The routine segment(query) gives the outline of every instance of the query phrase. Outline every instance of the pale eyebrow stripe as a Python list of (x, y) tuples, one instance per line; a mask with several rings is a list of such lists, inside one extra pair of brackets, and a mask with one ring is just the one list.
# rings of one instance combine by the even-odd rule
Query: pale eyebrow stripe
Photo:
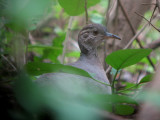
[(87, 29), (87, 30), (81, 32), (81, 34), (83, 34), (90, 31), (90, 30)]

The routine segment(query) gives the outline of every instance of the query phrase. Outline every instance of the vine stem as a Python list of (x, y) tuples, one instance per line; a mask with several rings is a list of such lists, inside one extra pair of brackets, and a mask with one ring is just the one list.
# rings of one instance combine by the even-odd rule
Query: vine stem
[(68, 40), (69, 42), (69, 37), (71, 30), (73, 20), (73, 16), (72, 15), (69, 19), (69, 21), (66, 35), (65, 40), (63, 46), (64, 44), (63, 51), (61, 61), (62, 64), (64, 64), (65, 57), (67, 46)]
[(115, 88), (114, 85), (115, 87), (115, 82), (117, 74), (118, 74), (118, 70), (117, 70), (113, 80), (111, 86), (112, 90), (112, 94), (116, 93), (115, 92)]
[(85, 6), (83, 7), (85, 7), (86, 19), (86, 24), (88, 24), (88, 15), (87, 4), (87, 0), (85, 0)]

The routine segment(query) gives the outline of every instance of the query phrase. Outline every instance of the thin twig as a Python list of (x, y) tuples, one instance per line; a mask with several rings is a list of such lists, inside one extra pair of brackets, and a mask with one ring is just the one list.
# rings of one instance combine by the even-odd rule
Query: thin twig
[(157, 7), (157, 6), (156, 4), (152, 13), (152, 15), (150, 19), (150, 23), (154, 15), (155, 11)]
[[(124, 15), (125, 16), (128, 23), (134, 35), (136, 34), (136, 31), (133, 26), (130, 19), (129, 18), (127, 13), (122, 4), (120, 0), (118, 0), (120, 6)], [(149, 62), (155, 71), (155, 67), (152, 61), (149, 56), (147, 58)], [(138, 37), (136, 40), (138, 44), (140, 47), (140, 48), (144, 48), (139, 39)]]
[(67, 44), (69, 40), (69, 36), (71, 31), (72, 22), (73, 20), (73, 16), (71, 16), (69, 20), (68, 27), (65, 40), (64, 43), (63, 51), (61, 61), (62, 64), (64, 64), (65, 54), (66, 54)]
[(156, 5), (160, 13), (160, 4), (159, 0), (156, 0)]
[(148, 23), (145, 25), (144, 26), (139, 32), (138, 32), (133, 36), (129, 42), (123, 49), (127, 49), (138, 36), (143, 32), (146, 27), (147, 27)]
[(116, 0), (114, 1), (112, 1), (114, 3), (111, 3), (111, 1), (111, 0), (109, 2), (109, 6), (111, 7), (108, 7), (106, 16), (107, 24), (106, 22), (107, 27), (108, 25), (109, 20), (108, 20), (110, 15), (113, 10), (114, 7), (116, 3)]
[(150, 23), (152, 19), (156, 9), (157, 8), (158, 8), (160, 13), (160, 4), (159, 0), (156, 0), (156, 3), (150, 3), (152, 4), (148, 3), (144, 3), (141, 5), (155, 5), (154, 9), (152, 13), (152, 15), (150, 19)]
[[(111, 3), (111, 2), (112, 1), (108, 0), (108, 5), (106, 15), (106, 26), (108, 26), (108, 22), (109, 24), (108, 20), (109, 22), (109, 13), (110, 15), (109, 11)], [(104, 41), (104, 48), (103, 46), (104, 54), (104, 59), (107, 55), (106, 50), (106, 41)], [(104, 68), (105, 70), (107, 66), (105, 60), (104, 63)]]
[(112, 68), (113, 67), (109, 66), (106, 71), (106, 74), (108, 74)]
[(159, 47), (160, 47), (160, 39), (157, 40), (152, 42), (146, 45), (145, 48), (155, 49)]
[(17, 69), (7, 58), (3, 55), (0, 56), (9, 63), (16, 72), (17, 70)]
[(157, 28), (148, 20), (143, 16), (140, 14), (136, 12), (135, 13), (140, 16), (144, 19), (149, 23), (153, 26), (151, 27), (154, 27), (159, 33), (160, 31), (158, 28)]
[(148, 3), (142, 3), (142, 5), (157, 5), (154, 3), (150, 3), (152, 4)]
[(87, 4), (87, 0), (85, 0), (85, 7), (86, 19), (86, 24), (88, 24), (88, 15)]
[(106, 12), (106, 22), (107, 20), (106, 25), (108, 25), (108, 21), (110, 13), (109, 10), (111, 6), (109, 5), (111, 5), (111, 1), (109, 0), (108, 1), (108, 6)]

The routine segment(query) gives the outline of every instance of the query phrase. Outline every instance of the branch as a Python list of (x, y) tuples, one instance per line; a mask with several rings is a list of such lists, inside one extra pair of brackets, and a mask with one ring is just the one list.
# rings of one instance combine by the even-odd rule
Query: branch
[(132, 43), (136, 38), (137, 40), (137, 38), (144, 30), (147, 26), (149, 24), (144, 25), (144, 26), (140, 31), (135, 34), (129, 42), (123, 49), (127, 49)]
[(136, 12), (135, 13), (144, 19), (149, 23), (153, 26), (151, 27), (154, 27), (159, 33), (160, 31), (158, 28), (157, 28), (148, 20), (143, 16), (140, 14)]
[(156, 0), (156, 5), (160, 13), (160, 4), (159, 0)]
[(150, 3), (152, 4), (148, 3), (142, 3), (142, 5), (157, 5), (154, 3)]
[(145, 48), (155, 49), (159, 47), (160, 47), (160, 39), (159, 39), (155, 41), (154, 41), (151, 43), (145, 46)]
[(152, 19), (154, 14), (157, 7), (156, 5), (155, 5), (152, 15), (150, 19), (150, 23)]
[[(119, 4), (124, 15), (125, 16), (128, 23), (134, 35), (136, 34), (136, 31), (133, 26), (130, 19), (129, 18), (126, 11), (123, 6), (120, 0), (118, 0)], [(149, 62), (155, 71), (155, 67), (152, 61), (148, 55), (147, 58)], [(138, 44), (140, 47), (140, 48), (144, 48), (139, 39), (138, 37), (136, 40)]]
[(87, 4), (87, 0), (85, 0), (85, 7), (86, 19), (86, 24), (88, 24), (88, 15)]
[(150, 19), (150, 23), (152, 19), (156, 9), (157, 8), (158, 8), (160, 13), (160, 4), (159, 0), (156, 0), (156, 3), (150, 3), (152, 4), (146, 3), (141, 4), (144, 5), (155, 5), (152, 15)]
[(65, 40), (64, 43), (63, 51), (61, 61), (62, 64), (64, 64), (64, 61), (66, 52), (67, 44), (69, 40), (69, 36), (71, 31), (72, 21), (73, 21), (73, 17), (71, 16), (69, 20), (68, 27)]
[(3, 55), (0, 56), (9, 63), (16, 72), (17, 70), (17, 69), (7, 58)]

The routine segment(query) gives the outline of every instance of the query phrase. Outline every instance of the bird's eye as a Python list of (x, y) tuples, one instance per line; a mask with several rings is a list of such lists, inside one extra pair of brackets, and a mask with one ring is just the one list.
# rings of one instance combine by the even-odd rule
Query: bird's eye
[(83, 38), (87, 38), (88, 37), (88, 33), (84, 33), (83, 36)]
[(98, 31), (96, 30), (95, 31), (94, 29), (93, 34), (95, 37), (98, 33)]

